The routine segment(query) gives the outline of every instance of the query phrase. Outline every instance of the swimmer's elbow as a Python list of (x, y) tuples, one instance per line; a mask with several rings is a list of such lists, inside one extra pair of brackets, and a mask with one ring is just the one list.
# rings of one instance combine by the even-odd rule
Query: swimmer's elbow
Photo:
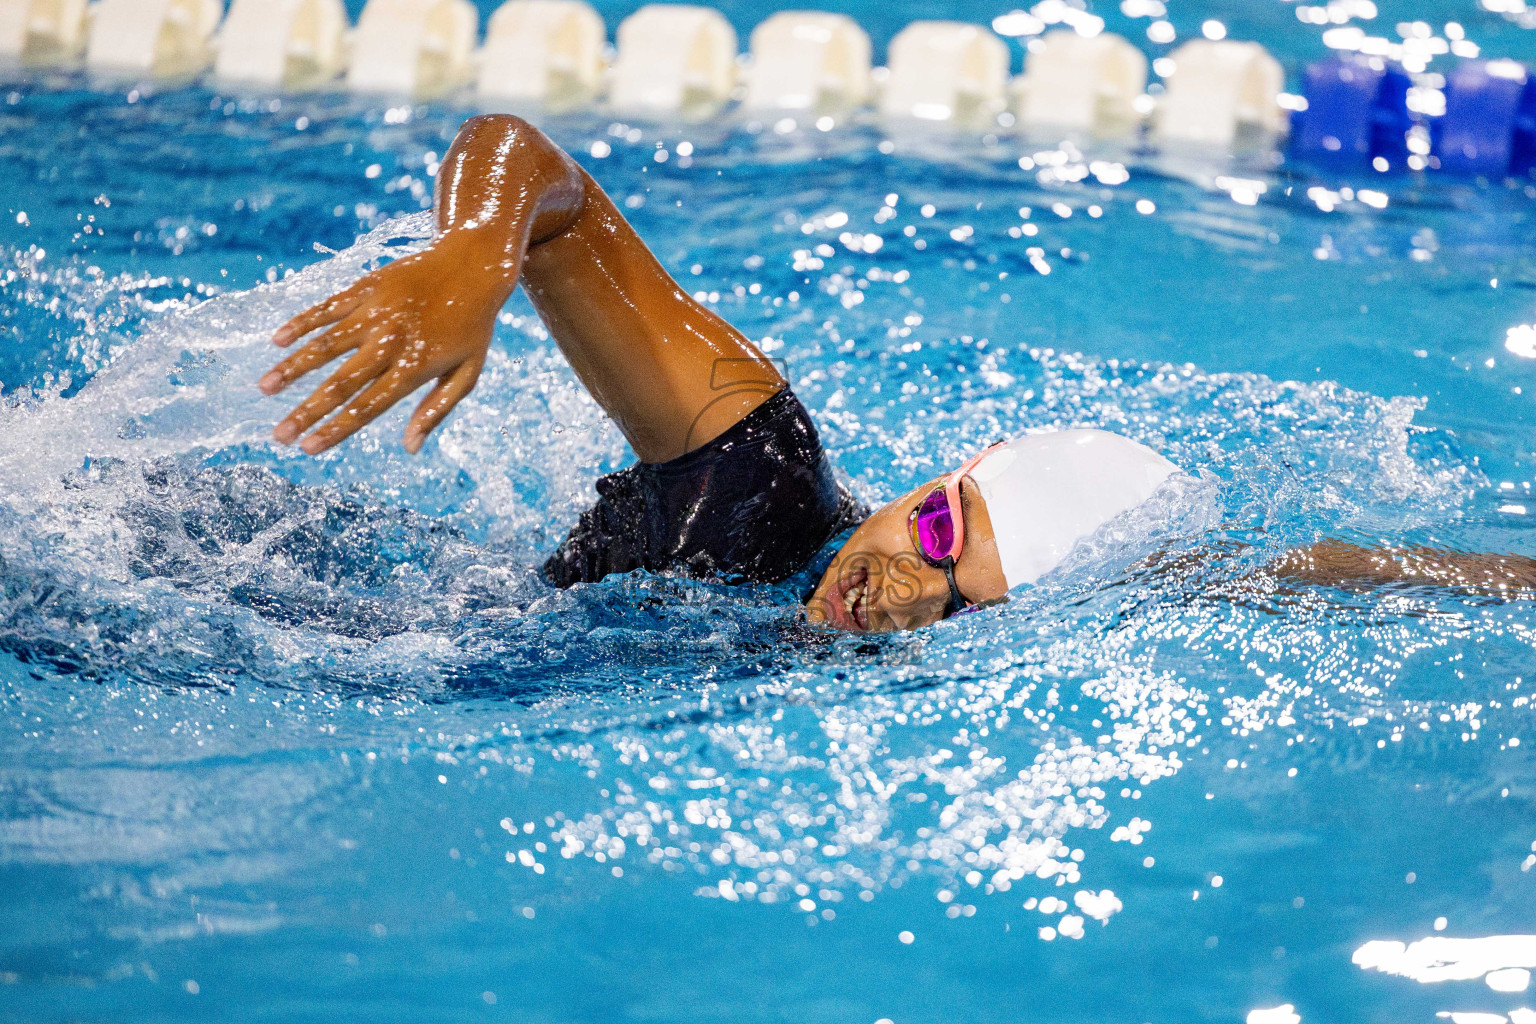
[(483, 224), (494, 223), (497, 212), (532, 218), (530, 243), (537, 244), (562, 232), (578, 218), (585, 204), (588, 181), (573, 159), (534, 125), (512, 114), (483, 114), (468, 119), (461, 128), (439, 174), (438, 201), (450, 224), (470, 220)]
[(533, 125), (521, 117), (511, 114), (490, 113), (473, 116), (467, 119), (461, 127), (460, 132), (473, 134), (487, 131), (512, 132), (534, 130)]
[(557, 156), (562, 162), (568, 159), (564, 151), (535, 126), (521, 117), (510, 114), (482, 114), (470, 118), (462, 124), (454, 143), (454, 148), (482, 152), (487, 156), (503, 161), (527, 155), (530, 151)]

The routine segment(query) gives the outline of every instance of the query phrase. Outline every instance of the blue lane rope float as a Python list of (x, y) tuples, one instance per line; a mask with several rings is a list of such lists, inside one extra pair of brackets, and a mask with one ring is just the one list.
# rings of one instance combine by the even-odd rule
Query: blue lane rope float
[(1528, 83), (1516, 112), (1512, 137), (1509, 173), (1514, 176), (1528, 176), (1536, 167), (1536, 91)]
[(1432, 152), (1438, 157), (1441, 170), (1452, 173), (1486, 175), (1524, 174), (1530, 169), (1536, 142), (1536, 83), (1522, 64), (1507, 60), (1467, 60), (1452, 70), (1446, 77), (1444, 114), (1431, 122)]
[(1310, 65), (1303, 76), (1307, 108), (1292, 115), (1291, 153), (1318, 162), (1369, 162), (1381, 156), (1394, 165), (1407, 157), (1407, 134), (1414, 121), (1406, 103), (1411, 80), (1405, 72), (1383, 61), (1352, 54), (1333, 57)]

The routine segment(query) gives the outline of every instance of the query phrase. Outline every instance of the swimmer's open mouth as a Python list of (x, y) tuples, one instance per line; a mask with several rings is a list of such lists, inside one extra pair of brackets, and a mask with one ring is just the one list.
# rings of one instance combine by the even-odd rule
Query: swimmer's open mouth
[(840, 578), (829, 591), (825, 597), (827, 617), (838, 628), (854, 631), (869, 631), (867, 600), (869, 592), (868, 570), (860, 569), (847, 577)]

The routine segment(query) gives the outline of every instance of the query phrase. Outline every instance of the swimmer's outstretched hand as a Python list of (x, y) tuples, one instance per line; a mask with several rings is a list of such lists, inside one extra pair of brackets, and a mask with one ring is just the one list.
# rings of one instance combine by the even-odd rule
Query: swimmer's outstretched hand
[[(349, 288), (296, 316), (275, 333), (273, 343), (283, 348), (326, 326), (332, 329), (314, 337), (261, 378), (259, 388), (273, 396), (299, 378), (345, 354), (352, 353), (328, 379), (274, 428), (274, 439), (315, 454), (337, 445), (420, 387), (435, 382), (410, 419), (402, 441), (409, 452), (417, 453), (431, 432), (476, 385), (493, 333), (496, 315), (518, 283), (529, 248), (562, 233), (580, 213), (588, 183), (574, 163), (547, 138), (519, 118), (476, 117), (465, 124), (442, 163), (436, 193), (437, 237), (422, 251), (373, 271)], [(331, 418), (305, 437), (305, 433), (334, 412)]]
[(298, 348), (259, 381), (262, 392), (273, 396), (299, 378), (345, 354), (352, 353), (328, 379), (274, 428), (274, 439), (290, 445), (339, 407), (343, 410), (303, 439), (300, 447), (312, 455), (333, 447), (426, 383), (436, 381), (410, 419), (402, 440), (408, 452), (417, 453), (428, 435), (475, 386), (491, 340), (496, 315), (507, 296), (502, 288), (476, 290), (447, 237), (427, 249), (374, 271), (344, 291), (296, 316), (275, 333), (273, 343), (284, 348), (321, 327), (337, 325)]

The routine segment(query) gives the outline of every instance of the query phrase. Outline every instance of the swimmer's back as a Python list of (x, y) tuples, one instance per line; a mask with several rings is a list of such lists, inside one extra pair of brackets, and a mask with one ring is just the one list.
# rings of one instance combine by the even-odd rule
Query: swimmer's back
[(692, 576), (738, 582), (781, 582), (805, 566), (831, 537), (863, 517), (863, 509), (837, 480), (810, 415), (786, 386), (712, 441), (666, 463), (639, 463), (597, 480), (598, 499), (544, 565), (544, 575), (553, 585), (564, 587), (638, 569), (680, 571)]

